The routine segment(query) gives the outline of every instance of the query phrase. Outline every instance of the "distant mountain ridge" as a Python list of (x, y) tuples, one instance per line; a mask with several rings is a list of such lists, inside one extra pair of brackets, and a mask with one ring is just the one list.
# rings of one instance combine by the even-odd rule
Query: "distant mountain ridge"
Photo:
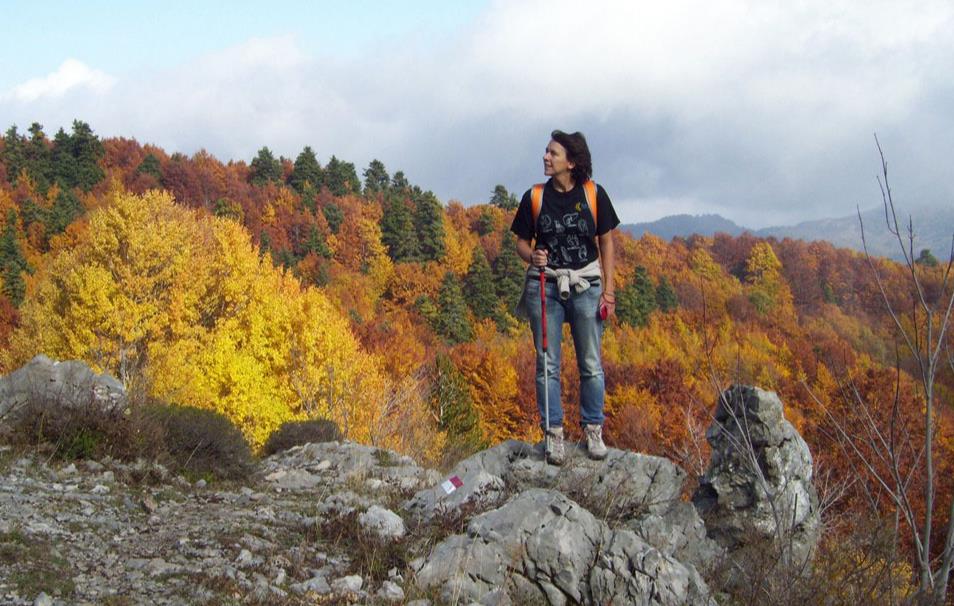
[(656, 221), (621, 225), (620, 228), (639, 238), (647, 231), (667, 241), (677, 236), (686, 237), (695, 234), (706, 236), (711, 236), (717, 233), (725, 233), (735, 236), (749, 230), (738, 225), (732, 221), (717, 214), (692, 215), (686, 214), (678, 214), (664, 217)]
[[(760, 237), (789, 238), (807, 241), (824, 240), (838, 247), (863, 251), (861, 228), (857, 215), (808, 221), (788, 226), (775, 226), (754, 230), (741, 226), (717, 214), (690, 215), (681, 214), (664, 217), (656, 221), (621, 225), (622, 229), (637, 238), (648, 232), (668, 241), (677, 236), (688, 237), (694, 234), (710, 236), (720, 232), (735, 236), (747, 232)], [(948, 208), (917, 208), (908, 213), (898, 213), (898, 220), (904, 236), (910, 213), (915, 235), (914, 252), (915, 258), (923, 248), (930, 249), (939, 260), (946, 260), (951, 252), (951, 238), (954, 233), (954, 207)], [(895, 237), (888, 232), (883, 209), (879, 207), (862, 212), (861, 217), (869, 250), (873, 255), (901, 259), (901, 253)]]

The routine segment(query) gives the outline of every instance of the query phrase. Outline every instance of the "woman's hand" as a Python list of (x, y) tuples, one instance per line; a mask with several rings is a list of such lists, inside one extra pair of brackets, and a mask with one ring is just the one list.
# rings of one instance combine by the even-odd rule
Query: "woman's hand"
[(533, 250), (531, 258), (531, 263), (534, 267), (541, 268), (539, 269), (545, 268), (548, 262), (548, 251), (544, 248), (538, 248)]
[(600, 297), (600, 305), (606, 307), (606, 316), (605, 320), (608, 320), (614, 316), (615, 316), (616, 299), (614, 293), (609, 293), (603, 292)]

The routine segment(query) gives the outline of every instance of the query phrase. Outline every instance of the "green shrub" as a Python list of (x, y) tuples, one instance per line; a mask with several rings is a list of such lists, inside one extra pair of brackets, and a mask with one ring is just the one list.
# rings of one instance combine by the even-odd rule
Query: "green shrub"
[(201, 477), (211, 477), (228, 480), (246, 478), (255, 466), (250, 446), (239, 429), (233, 425), (229, 419), (220, 413), (214, 411), (187, 406), (153, 403), (148, 406), (147, 413), (161, 428), (163, 448), (167, 466), (174, 472), (184, 472)]
[(135, 455), (131, 427), (131, 419), (126, 408), (118, 406), (110, 406), (96, 400), (91, 395), (89, 401), (77, 404), (67, 402), (56, 394), (50, 394), (28, 402), (18, 414), (10, 429), (11, 442), (17, 445), (51, 449), (54, 457), (65, 460), (100, 458), (108, 455), (117, 458), (127, 458)]
[(50, 449), (54, 457), (65, 460), (100, 459), (107, 456), (126, 461), (143, 459), (161, 462), (175, 472), (183, 472), (201, 477), (225, 479), (239, 479), (248, 476), (254, 467), (252, 452), (242, 433), (222, 414), (198, 408), (153, 402), (133, 404), (128, 407), (107, 406), (93, 399), (79, 405), (66, 402), (54, 393), (27, 403), (10, 429), (11, 441), (16, 445)]
[(334, 421), (323, 419), (314, 419), (302, 421), (290, 421), (284, 423), (270, 435), (263, 447), (263, 451), (266, 456), (280, 452), (299, 445), (335, 441), (340, 441), (342, 437), (338, 426)]

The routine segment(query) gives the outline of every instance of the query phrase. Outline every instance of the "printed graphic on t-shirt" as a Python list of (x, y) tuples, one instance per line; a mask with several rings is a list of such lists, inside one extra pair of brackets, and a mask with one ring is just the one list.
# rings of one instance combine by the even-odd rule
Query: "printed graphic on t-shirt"
[(541, 215), (539, 221), (539, 230), (552, 258), (554, 255), (557, 259), (551, 259), (552, 264), (559, 267), (578, 264), (588, 260), (587, 237), (589, 233), (589, 223), (583, 218), (579, 212), (570, 212), (557, 219), (546, 213)]

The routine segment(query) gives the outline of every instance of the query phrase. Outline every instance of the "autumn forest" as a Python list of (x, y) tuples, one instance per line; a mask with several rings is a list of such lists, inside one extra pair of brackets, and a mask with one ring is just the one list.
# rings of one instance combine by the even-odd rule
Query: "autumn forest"
[[(444, 202), (375, 159), (364, 169), (306, 146), (294, 159), (276, 156), (265, 146), (250, 161), (218, 159), (201, 150), (190, 157), (124, 138), (99, 138), (88, 124), (80, 121), (50, 137), (38, 123), (23, 132), (12, 126), (0, 141), (0, 370), (8, 373), (41, 352), (55, 359), (80, 359), (119, 378), (131, 393), (223, 412), (258, 446), (285, 420), (331, 418), (350, 439), (403, 451), (436, 465), (510, 438), (537, 441), (533, 381), (534, 352), (528, 327), (513, 315), (525, 273), (509, 229), (519, 194), (497, 185), (481, 203)], [(878, 441), (846, 437), (840, 428), (876, 423), (897, 441), (901, 465), (918, 466), (925, 429), (921, 369), (901, 341), (882, 294), (906, 322), (917, 322), (911, 278), (914, 271), (928, 300), (943, 303), (950, 294), (946, 263), (924, 255), (910, 267), (822, 243), (723, 235), (663, 241), (648, 235), (638, 240), (616, 230), (618, 315), (604, 334), (608, 444), (670, 457), (692, 474), (702, 474), (709, 459), (705, 435), (719, 390), (737, 382), (777, 391), (790, 419), (812, 447), (818, 477), (840, 487), (829, 496), (835, 510), (893, 511), (886, 489), (856, 469), (864, 452), (878, 465)], [(947, 511), (954, 474), (954, 378), (947, 332), (947, 358), (934, 383), (936, 438), (933, 442), (940, 510)], [(570, 436), (578, 437), (576, 364), (570, 347), (564, 349), (563, 384)], [(528, 171), (527, 186), (540, 176)]]

